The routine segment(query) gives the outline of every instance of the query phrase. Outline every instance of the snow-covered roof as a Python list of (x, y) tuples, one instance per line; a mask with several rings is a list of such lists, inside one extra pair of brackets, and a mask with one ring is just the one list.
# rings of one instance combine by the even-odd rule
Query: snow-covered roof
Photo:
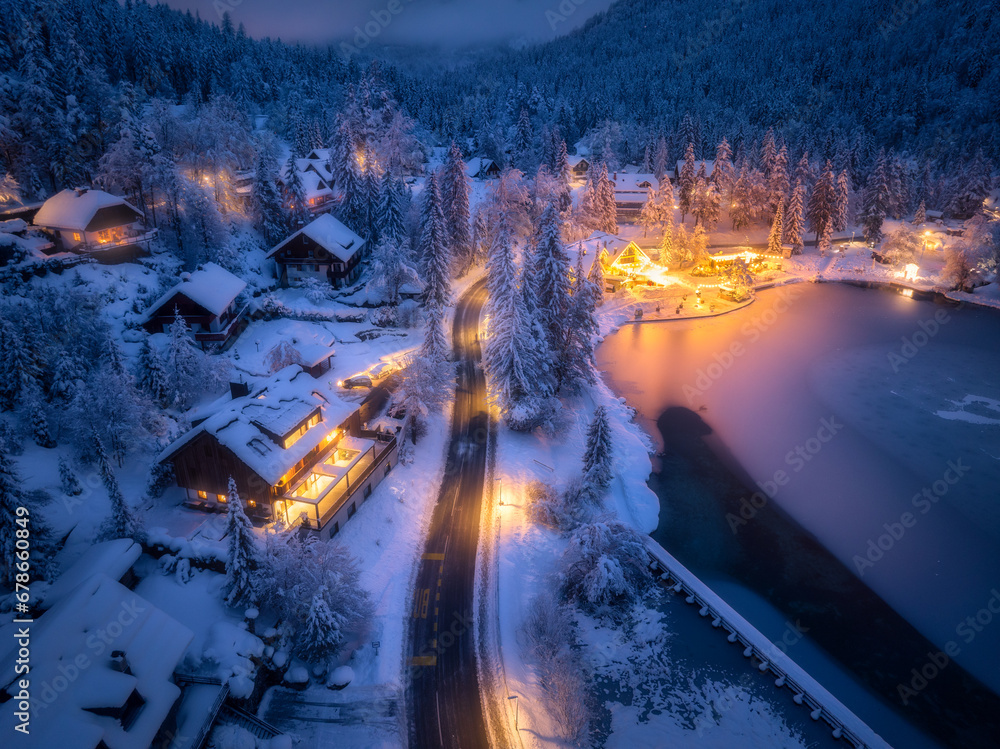
[(120, 197), (96, 189), (65, 189), (44, 202), (34, 218), (34, 225), (52, 229), (76, 231), (96, 231), (109, 227), (92, 225), (100, 210), (119, 206), (124, 208), (119, 223), (113, 223), (108, 226), (129, 224), (143, 218), (143, 213)]
[(166, 292), (148, 308), (143, 321), (149, 321), (178, 294), (182, 294), (215, 316), (220, 316), (246, 287), (246, 282), (215, 263), (207, 262), (200, 269), (190, 273), (181, 275), (181, 282)]
[(41, 608), (49, 609), (72, 592), (86, 580), (96, 574), (103, 574), (114, 580), (120, 580), (136, 562), (142, 553), (142, 547), (131, 539), (117, 539), (96, 544), (88, 548), (80, 558), (54, 581), (45, 592)]
[(270, 251), (267, 257), (272, 257), (293, 240), (300, 235), (305, 235), (343, 262), (347, 262), (366, 244), (364, 240), (341, 222), (329, 214), (323, 214), (289, 237)]
[(602, 251), (606, 251), (608, 256), (606, 262), (613, 263), (631, 243), (630, 241), (606, 232), (595, 231), (587, 239), (569, 244), (565, 247), (569, 258), (570, 267), (575, 268), (578, 256), (582, 256), (584, 273), (589, 276), (595, 260), (599, 257)]
[[(297, 171), (303, 186), (305, 197), (309, 198), (332, 195), (330, 184), (333, 180), (327, 162), (302, 158), (295, 161)], [(281, 170), (280, 178), (283, 182), (287, 180), (289, 172), (289, 162)]]
[(650, 187), (658, 188), (659, 182), (655, 175), (637, 173), (631, 174), (619, 172), (612, 175), (615, 193), (635, 193), (645, 196)]
[(307, 159), (311, 161), (319, 161), (328, 162), (331, 154), (331, 149), (325, 148), (318, 148), (313, 150), (307, 155)]
[[(706, 177), (711, 177), (714, 167), (714, 160), (696, 160), (694, 163), (694, 172), (696, 176), (702, 166), (704, 166)], [(677, 162), (676, 171), (677, 175), (681, 174), (685, 162), (681, 160)]]
[(466, 174), (470, 177), (477, 177), (492, 168), (498, 168), (494, 160), (487, 157), (472, 157), (466, 163)]
[[(297, 365), (289, 365), (246, 396), (233, 400), (229, 406), (219, 410), (168, 447), (158, 460), (167, 460), (200, 434), (209, 433), (262, 478), (273, 486), (327, 436), (350, 416), (355, 409), (353, 405), (341, 400), (329, 380), (314, 379)], [(287, 448), (273, 439), (270, 434), (285, 436), (318, 408), (322, 419)]]
[[(114, 749), (150, 746), (181, 692), (170, 678), (193, 638), (192, 632), (159, 609), (105, 574), (90, 576), (69, 595), (36, 620), (31, 631), (31, 681), (36, 687), (31, 727), (32, 745), (68, 749), (94, 749), (101, 745)], [(91, 711), (123, 707), (134, 690), (145, 701), (126, 731), (119, 719)], [(0, 678), (7, 694), (15, 694), (18, 676), (15, 671), (16, 640), (8, 637)], [(4, 710), (0, 730), (11, 731), (12, 710)], [(50, 700), (41, 688), (45, 684), (62, 686)], [(124, 652), (124, 662), (119, 666), (110, 657), (115, 650)]]
[(585, 156), (579, 155), (573, 155), (568, 157), (568, 163), (571, 168), (575, 168), (582, 163), (585, 162), (589, 165), (589, 160)]

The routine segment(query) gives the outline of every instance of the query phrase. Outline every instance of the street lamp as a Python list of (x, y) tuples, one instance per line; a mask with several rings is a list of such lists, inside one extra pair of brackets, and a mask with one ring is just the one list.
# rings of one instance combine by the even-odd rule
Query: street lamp
[(509, 695), (508, 700), (513, 700), (515, 705), (515, 729), (519, 731), (518, 719), (519, 715), (518, 706), (519, 705), (518, 701), (518, 695), (510, 696)]

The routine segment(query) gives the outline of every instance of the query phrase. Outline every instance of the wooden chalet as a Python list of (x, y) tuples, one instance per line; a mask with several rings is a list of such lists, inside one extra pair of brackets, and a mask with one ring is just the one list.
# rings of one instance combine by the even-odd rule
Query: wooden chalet
[(160, 460), (172, 462), (178, 485), (186, 491), (188, 506), (211, 511), (225, 508), (229, 477), (233, 477), (250, 516), (264, 522), (279, 521), (291, 526), (300, 525), (326, 538), (335, 535), (397, 462), (398, 448), (395, 434), (365, 429), (365, 422), (377, 415), (376, 403), (362, 405), (360, 409), (338, 397), (336, 385), (312, 377), (299, 365), (291, 365), (251, 389), (233, 391), (236, 397), (182, 436), (161, 455)]
[(653, 174), (631, 174), (616, 172), (612, 177), (618, 219), (636, 220), (647, 200), (650, 188), (658, 189), (659, 181)]
[(285, 240), (270, 251), (267, 257), (273, 259), (277, 265), (280, 282), (284, 285), (309, 278), (327, 282), (338, 288), (354, 284), (360, 277), (362, 261), (367, 257), (369, 249), (366, 242), (333, 216), (326, 214), (320, 216)]
[(65, 189), (45, 201), (33, 217), (34, 225), (52, 236), (58, 250), (93, 255), (100, 258), (100, 253), (108, 253), (115, 258), (130, 254), (122, 250), (144, 251), (157, 235), (156, 229), (148, 230), (144, 225), (144, 214), (122, 198), (102, 191), (88, 188)]
[(209, 344), (227, 345), (245, 326), (246, 305), (239, 306), (239, 297), (246, 287), (246, 283), (220, 266), (209, 262), (196, 271), (181, 274), (181, 282), (166, 292), (148, 308), (142, 320), (143, 326), (152, 333), (167, 333), (177, 313), (185, 319), (196, 340), (204, 348)]
[(498, 164), (493, 160), (487, 157), (475, 157), (469, 159), (466, 163), (466, 173), (470, 178), (484, 180), (499, 178), (501, 170)]
[(592, 277), (594, 264), (599, 261), (605, 283), (605, 292), (612, 293), (623, 287), (641, 280), (645, 271), (657, 265), (634, 242), (603, 232), (594, 232), (591, 236), (584, 240), (568, 245), (566, 249), (569, 259), (571, 268), (576, 268), (578, 255), (582, 262), (584, 272), (588, 277)]
[(568, 160), (571, 172), (574, 177), (578, 179), (585, 179), (590, 167), (590, 162), (585, 156), (569, 156)]

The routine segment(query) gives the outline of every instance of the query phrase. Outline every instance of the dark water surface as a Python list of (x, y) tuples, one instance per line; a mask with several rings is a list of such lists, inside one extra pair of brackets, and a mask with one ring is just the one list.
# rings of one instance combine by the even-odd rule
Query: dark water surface
[[(787, 634), (787, 623), (799, 622), (805, 636), (864, 686), (834, 693), (896, 746), (913, 745), (913, 734), (899, 730), (899, 716), (945, 746), (1000, 746), (1000, 565), (1000, 313), (913, 300), (894, 293), (837, 285), (802, 284), (762, 293), (750, 308), (709, 320), (625, 326), (601, 345), (597, 360), (609, 383), (636, 408), (647, 431), (659, 441), (662, 453), (650, 485), (661, 499), (660, 524), (653, 536), (697, 575), (723, 589), (729, 603), (776, 641)], [(791, 643), (787, 652), (814, 670), (804, 646)], [(778, 610), (781, 628), (764, 609)]]

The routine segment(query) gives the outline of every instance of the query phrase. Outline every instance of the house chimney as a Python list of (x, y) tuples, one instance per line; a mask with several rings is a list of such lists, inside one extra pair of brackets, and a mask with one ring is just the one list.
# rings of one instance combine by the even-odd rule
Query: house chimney
[(81, 196), (85, 194), (89, 191), (89, 187), (84, 186), (86, 187), (80, 187), (76, 188), (76, 190), (77, 196)]
[(123, 674), (130, 674), (132, 673), (124, 651), (120, 650), (116, 650), (111, 652), (111, 667), (113, 670)]
[(233, 400), (250, 395), (249, 394), (250, 390), (249, 384), (241, 381), (230, 382), (231, 396)]

